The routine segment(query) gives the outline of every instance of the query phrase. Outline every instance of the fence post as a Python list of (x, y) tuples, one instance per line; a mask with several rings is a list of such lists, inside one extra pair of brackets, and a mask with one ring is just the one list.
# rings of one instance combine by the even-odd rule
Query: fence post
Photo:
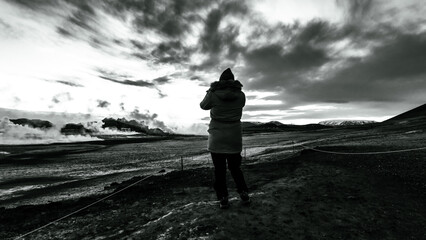
[(183, 157), (181, 155), (181, 171), (185, 170), (184, 169), (183, 162)]

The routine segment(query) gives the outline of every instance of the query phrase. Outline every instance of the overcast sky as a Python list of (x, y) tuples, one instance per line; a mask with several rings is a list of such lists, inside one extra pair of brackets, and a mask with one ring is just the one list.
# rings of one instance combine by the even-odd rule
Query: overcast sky
[(425, 103), (426, 71), (426, 11), (424, 1), (404, 0), (363, 1), (359, 0), (263, 0), (256, 1), (144, 0), (108, 0), (102, 1), (56, 0), (0, 0), (0, 109), (0, 117), (13, 114), (13, 110), (23, 110), (27, 112), (52, 112), (52, 116), (84, 116), (90, 119), (112, 116), (139, 119), (158, 126), (163, 124), (177, 131), (197, 131), (197, 124), (208, 122), (208, 111), (200, 110), (199, 105), (210, 83), (217, 80), (222, 71), (229, 67), (244, 86), (247, 98), (242, 121), (265, 121), (276, 120), (284, 123), (303, 124), (329, 119), (360, 119), (380, 121)]

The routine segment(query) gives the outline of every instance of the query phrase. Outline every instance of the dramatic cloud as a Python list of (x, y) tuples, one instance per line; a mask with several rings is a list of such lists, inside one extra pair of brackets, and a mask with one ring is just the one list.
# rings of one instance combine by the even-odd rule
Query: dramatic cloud
[(346, 11), (347, 20), (352, 23), (359, 23), (366, 20), (369, 16), (370, 13), (372, 13), (372, 8), (374, 4), (374, 1), (370, 0), (351, 0), (353, 1), (338, 0), (337, 3), (341, 4)]
[(309, 70), (314, 67), (319, 67), (328, 61), (328, 57), (324, 51), (320, 49), (315, 49), (309, 46), (300, 45), (298, 44), (287, 53), (283, 53), (282, 46), (276, 45), (271, 45), (260, 48), (246, 54), (246, 58), (251, 70), (247, 73), (254, 75), (259, 72), (265, 77), (258, 79), (256, 84), (251, 85), (256, 89), (278, 86), (282, 87), (286, 87), (286, 82), (294, 80), (292, 74), (302, 73)]
[(242, 75), (247, 79), (253, 78), (245, 86), (254, 89), (266, 91), (275, 91), (279, 93), (270, 100), (283, 100), (286, 104), (279, 106), (271, 104), (248, 106), (245, 110), (252, 111), (279, 109), (288, 109), (294, 106), (316, 103), (325, 103), (342, 105), (352, 102), (375, 102), (390, 103), (398, 101), (414, 101), (421, 103), (421, 90), (426, 87), (424, 61), (425, 63), (425, 32), (415, 32), (406, 33), (407, 29), (399, 29), (387, 22), (370, 24), (373, 26), (362, 29), (352, 26), (354, 22), (360, 22), (360, 18), (373, 14), (374, 4), (370, 1), (353, 1), (347, 5), (348, 17), (348, 23), (343, 25), (334, 25), (323, 21), (313, 20), (305, 25), (279, 26), (286, 29), (283, 39), (290, 39), (282, 43), (271, 43), (246, 52), (245, 57), (248, 68), (244, 70)]
[(167, 37), (174, 38), (178, 38), (189, 31), (194, 20), (200, 19), (196, 12), (198, 10), (207, 7), (210, 3), (198, 0), (192, 1), (187, 0), (167, 1), (162, 1), (144, 0), (142, 1), (113, 1), (109, 2), (112, 9), (118, 13), (121, 13), (125, 11), (130, 11), (135, 13), (135, 17), (133, 23), (138, 31), (143, 32), (147, 29), (152, 29)]
[[(190, 56), (194, 50), (189, 47), (184, 47), (180, 41), (170, 41), (168, 42), (164, 42), (157, 45), (150, 53), (152, 57), (154, 57), (156, 63), (177, 63), (177, 64), (188, 61), (190, 57)], [(133, 53), (137, 56), (143, 56), (142, 59), (146, 59), (149, 58), (145, 56), (141, 53), (137, 52), (138, 53)]]
[(57, 4), (58, 2), (54, 0), (45, 0), (47, 1), (39, 0), (34, 1), (18, 0), (9, 0), (7, 1), (13, 4), (18, 4), (33, 10), (36, 11), (41, 11), (46, 10), (46, 7), (49, 7)]
[[(235, 24), (225, 21), (228, 16), (244, 18), (250, 12), (244, 2), (237, 2), (233, 1), (231, 2), (223, 2), (218, 7), (213, 9), (209, 12), (205, 21), (204, 30), (200, 37), (199, 42), (200, 49), (203, 54), (208, 54), (208, 58), (202, 62), (192, 66), (191, 69), (196, 70), (210, 70), (218, 66), (223, 66), (227, 63), (226, 59), (230, 59), (230, 63), (234, 62), (238, 54), (244, 52), (244, 47), (239, 44), (236, 40), (239, 35), (239, 27)], [(225, 26), (221, 30), (221, 25)]]
[(220, 25), (223, 21), (223, 19), (227, 14), (234, 13), (230, 9), (226, 9), (224, 5), (224, 9), (220, 8), (211, 10), (207, 17), (203, 33), (200, 39), (201, 46), (201, 50), (205, 53), (211, 53), (215, 54), (219, 53), (234, 43), (235, 39), (238, 35), (238, 27), (234, 25), (229, 25), (222, 30), (219, 29)]
[(154, 83), (143, 80), (132, 80), (126, 79), (132, 77), (129, 75), (125, 74), (121, 74), (114, 72), (100, 69), (98, 70), (102, 75), (99, 76), (99, 77), (106, 80), (121, 84), (134, 86), (141, 87), (154, 87), (155, 85)]
[[(7, 0), (0, 2), (0, 64), (5, 70), (0, 73), (0, 101), (0, 107), (42, 111), (66, 109), (73, 112), (83, 112), (81, 106), (91, 106), (86, 110), (93, 114), (105, 114), (106, 110), (137, 119), (147, 121), (155, 127), (173, 124), (180, 129), (189, 129), (183, 125), (195, 126), (208, 115), (197, 108), (198, 104), (211, 82), (217, 80), (221, 72), (230, 66), (248, 96), (243, 120), (287, 120), (304, 122), (351, 113), (355, 116), (381, 119), (396, 112), (395, 108), (402, 110), (424, 103), (425, 75), (426, 27), (425, 6), (420, 0), (396, 1), (360, 0), (346, 1), (342, 0), (272, 1), (137, 0), (105, 1), (46, 0), (42, 1)], [(136, 108), (149, 110), (158, 114), (142, 113)], [(125, 115), (129, 109), (136, 109), (129, 115)], [(92, 104), (98, 98), (98, 106)]]
[(333, 76), (318, 81), (301, 84), (289, 89), (289, 92), (311, 102), (341, 102), (339, 103), (358, 101), (387, 102), (402, 101), (421, 95), (421, 89), (426, 88), (426, 81), (423, 80), (426, 75), (426, 70), (423, 63), (426, 62), (426, 56), (422, 53), (426, 51), (426, 39), (424, 35), (414, 35), (396, 34), (393, 40), (383, 45), (372, 49), (370, 55), (361, 59), (355, 59), (346, 64), (346, 66), (338, 70)]

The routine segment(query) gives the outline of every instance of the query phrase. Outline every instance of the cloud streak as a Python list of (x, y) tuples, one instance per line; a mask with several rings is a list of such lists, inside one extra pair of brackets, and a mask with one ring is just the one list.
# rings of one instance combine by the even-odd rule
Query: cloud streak
[(60, 80), (56, 80), (55, 82), (69, 86), (74, 87), (84, 87), (83, 85), (72, 82)]
[(108, 77), (103, 76), (99, 76), (100, 78), (113, 82), (126, 85), (141, 87), (153, 87), (156, 85), (151, 82), (148, 82), (144, 80), (128, 80), (126, 79), (122, 80), (118, 80)]

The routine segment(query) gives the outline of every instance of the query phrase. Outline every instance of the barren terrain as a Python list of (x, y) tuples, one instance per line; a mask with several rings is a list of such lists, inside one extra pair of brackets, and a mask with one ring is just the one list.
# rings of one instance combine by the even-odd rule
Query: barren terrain
[[(232, 179), (228, 175), (231, 197), (231, 208), (226, 210), (219, 210), (211, 187), (213, 178), (212, 167), (207, 154), (203, 149), (204, 139), (183, 139), (171, 140), (167, 148), (179, 149), (179, 141), (186, 141), (184, 172), (179, 170), (179, 154), (161, 159), (167, 163), (168, 159), (173, 162), (175, 171), (169, 164), (166, 170), (80, 212), (30, 234), (26, 239), (426, 239), (426, 207), (424, 201), (426, 194), (425, 160), (426, 152), (424, 144), (426, 136), (424, 125), (418, 124), (393, 126), (336, 128), (311, 131), (252, 133), (244, 137), (246, 159), (243, 166), (253, 203), (248, 207), (241, 205), (234, 189)], [(15, 238), (96, 201), (110, 193), (121, 189), (152, 173), (138, 174), (132, 171), (133, 178), (121, 174), (119, 183), (105, 182), (104, 187), (94, 195), (4, 209), (0, 210), (0, 238)], [(162, 170), (159, 164), (151, 171)], [(104, 150), (97, 150), (89, 154), (99, 154)], [(115, 147), (108, 147), (109, 155)], [(124, 152), (113, 156), (127, 156)], [(122, 144), (119, 148), (126, 148), (127, 144)], [(47, 190), (47, 195), (54, 193)], [(407, 149), (415, 150), (398, 152)]]

